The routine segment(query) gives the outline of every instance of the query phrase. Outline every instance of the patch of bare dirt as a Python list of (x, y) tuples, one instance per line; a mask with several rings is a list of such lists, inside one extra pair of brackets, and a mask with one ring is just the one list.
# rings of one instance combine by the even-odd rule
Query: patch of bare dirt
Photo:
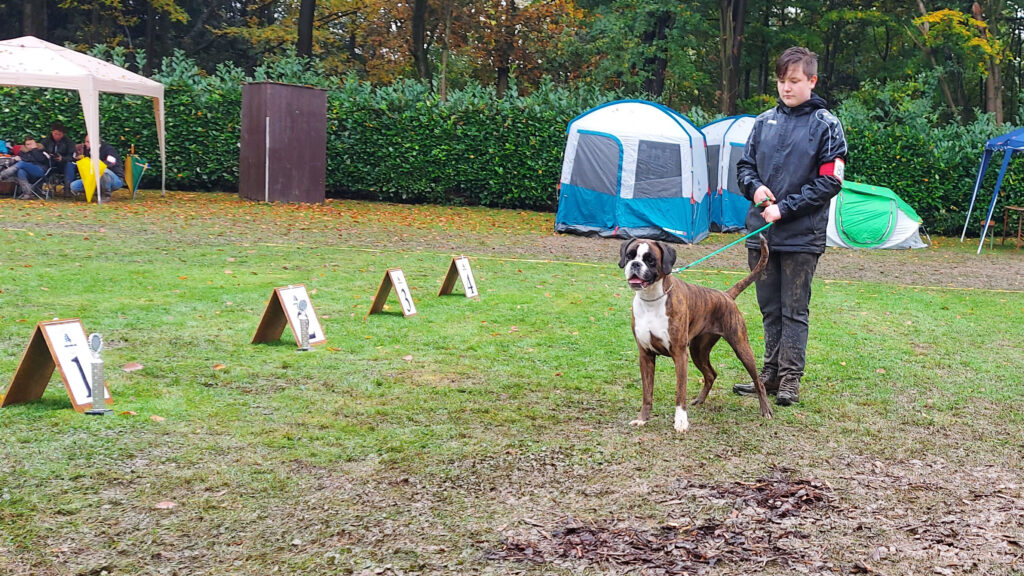
[(777, 470), (771, 476), (752, 483), (737, 483), (720, 487), (694, 485), (689, 487), (690, 492), (709, 499), (734, 501), (731, 511), (725, 515), (695, 525), (688, 519), (681, 522), (670, 522), (654, 529), (638, 528), (626, 520), (580, 520), (568, 516), (549, 529), (538, 523), (530, 534), (507, 537), (501, 547), (484, 554), (488, 559), (542, 564), (597, 565), (619, 572), (641, 570), (646, 574), (683, 575), (702, 574), (721, 562), (736, 568), (747, 566), (753, 571), (771, 562), (804, 572), (834, 570), (821, 548), (807, 545), (808, 535), (800, 529), (800, 523), (819, 523), (835, 502), (831, 487), (819, 480), (791, 478), (785, 471)]
[[(990, 249), (987, 243), (981, 254), (975, 254), (977, 240), (966, 239), (962, 245), (958, 239), (935, 238), (931, 247), (913, 250), (860, 250), (829, 248), (819, 261), (816, 279), (858, 281), (915, 286), (1001, 290), (1024, 290), (1024, 250), (1015, 250), (1009, 245)], [(477, 253), (489, 251), (493, 254), (570, 261), (617, 263), (621, 240), (564, 235), (530, 236), (512, 244), (495, 244), (487, 246), (440, 245), (457, 252)], [(687, 264), (705, 256), (733, 241), (740, 236), (716, 234), (696, 245), (674, 244), (678, 254), (677, 267)], [(747, 270), (746, 249), (739, 243), (691, 269), (695, 271), (720, 270)]]
[(591, 572), (669, 575), (728, 574), (879, 574), (883, 575), (954, 574), (1020, 574), (1024, 569), (1024, 498), (1014, 470), (993, 466), (959, 469), (939, 459), (928, 463), (916, 460), (885, 463), (850, 456), (825, 473), (831, 480), (796, 474), (793, 470), (777, 468), (758, 481), (713, 484), (677, 479), (658, 506), (667, 520), (659, 525), (635, 516), (619, 515), (591, 518), (565, 516), (541, 522), (524, 516), (519, 526), (505, 532), (497, 545), (483, 553), (487, 560), (543, 573), (546, 569)]

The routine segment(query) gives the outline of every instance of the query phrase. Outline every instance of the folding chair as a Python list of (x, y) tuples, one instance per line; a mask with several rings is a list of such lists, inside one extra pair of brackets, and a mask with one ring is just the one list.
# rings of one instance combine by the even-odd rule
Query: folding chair
[(54, 187), (51, 181), (52, 176), (58, 171), (57, 167), (51, 162), (49, 166), (41, 177), (30, 183), (30, 189), (33, 195), (40, 199), (51, 199)]

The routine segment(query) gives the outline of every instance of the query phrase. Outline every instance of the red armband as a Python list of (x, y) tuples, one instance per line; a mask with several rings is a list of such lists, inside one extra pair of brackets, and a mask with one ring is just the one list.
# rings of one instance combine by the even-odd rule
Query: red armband
[(837, 179), (841, 183), (844, 181), (845, 163), (842, 158), (838, 157), (832, 161), (821, 165), (819, 171), (819, 175), (826, 176), (831, 176)]

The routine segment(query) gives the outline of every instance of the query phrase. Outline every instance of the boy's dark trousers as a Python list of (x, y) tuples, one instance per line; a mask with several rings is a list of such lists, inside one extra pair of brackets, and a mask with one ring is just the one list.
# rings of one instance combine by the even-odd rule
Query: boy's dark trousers
[[(781, 379), (787, 376), (794, 376), (799, 379), (803, 376), (809, 327), (809, 304), (811, 296), (811, 283), (820, 254), (771, 251), (766, 269), (755, 282), (757, 300), (762, 313), (765, 343), (764, 369)], [(753, 269), (760, 257), (760, 250), (748, 249), (748, 265)]]

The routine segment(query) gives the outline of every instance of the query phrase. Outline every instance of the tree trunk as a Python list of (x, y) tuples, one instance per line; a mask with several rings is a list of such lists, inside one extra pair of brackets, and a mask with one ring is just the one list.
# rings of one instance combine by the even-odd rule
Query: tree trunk
[(738, 92), (740, 65), (746, 6), (746, 0), (720, 0), (720, 48), (721, 70), (721, 88), (720, 111), (728, 115), (735, 115), (737, 108), (736, 104)]
[(644, 60), (644, 70), (647, 74), (643, 83), (645, 91), (652, 96), (661, 96), (664, 91), (666, 71), (668, 61), (665, 49), (660, 45), (667, 39), (667, 31), (672, 22), (672, 14), (666, 11), (661, 11), (655, 16), (651, 28), (642, 35), (642, 42), (650, 47), (649, 54)]
[(145, 37), (144, 50), (146, 56), (143, 73), (147, 77), (151, 75), (155, 65), (157, 56), (156, 52), (157, 20), (157, 12), (153, 4), (152, 0), (147, 2), (146, 9)]
[(448, 0), (443, 4), (444, 16), (444, 28), (442, 44), (441, 61), (439, 88), (439, 95), (441, 102), (446, 102), (447, 96), (447, 66), (449, 54), (449, 44), (452, 15), (454, 8), (454, 0)]
[(298, 56), (311, 57), (312, 53), (314, 19), (316, 4), (316, 0), (301, 0), (298, 23), (298, 32), (297, 37), (296, 52)]
[(417, 75), (421, 79), (431, 83), (432, 81), (432, 75), (428, 58), (426, 42), (426, 32), (428, 5), (427, 0), (414, 0), (413, 6), (411, 51)]
[(500, 31), (500, 43), (496, 51), (496, 92), (498, 98), (502, 98), (508, 90), (512, 56), (515, 46), (515, 38), (518, 6), (514, 0), (500, 3), (505, 6), (506, 13), (504, 18), (499, 18), (502, 27)]
[[(1004, 120), (1002, 101), (1002, 94), (1003, 90), (1000, 67), (1001, 63), (998, 55), (990, 55), (985, 60), (986, 72), (985, 88), (986, 98), (986, 111), (993, 113), (996, 124), (1002, 124)], [(990, 43), (998, 37), (997, 22), (998, 16), (1001, 12), (1002, 0), (996, 0), (988, 3), (990, 17), (988, 22), (985, 21), (981, 5), (977, 1), (973, 4), (972, 11), (975, 18), (986, 25), (981, 29), (984, 36)]]
[[(947, 79), (944, 74), (939, 74), (939, 81), (947, 106), (951, 114), (955, 117), (960, 117), (954, 98)], [(932, 67), (939, 67), (931, 48), (924, 44), (918, 42), (918, 46)], [(922, 16), (926, 16), (928, 12), (923, 0), (917, 0), (917, 4)], [(927, 22), (919, 27), (922, 33), (927, 33), (928, 29)]]
[(24, 0), (22, 4), (22, 35), (28, 35), (43, 38), (47, 36), (46, 0)]
[[(770, 58), (766, 44), (762, 44), (759, 74), (758, 79), (758, 92), (761, 94), (769, 94), (769, 78), (771, 74), (770, 62)], [(769, 30), (770, 16), (772, 8), (770, 1), (765, 3), (764, 11), (762, 17), (762, 25), (764, 30)]]

